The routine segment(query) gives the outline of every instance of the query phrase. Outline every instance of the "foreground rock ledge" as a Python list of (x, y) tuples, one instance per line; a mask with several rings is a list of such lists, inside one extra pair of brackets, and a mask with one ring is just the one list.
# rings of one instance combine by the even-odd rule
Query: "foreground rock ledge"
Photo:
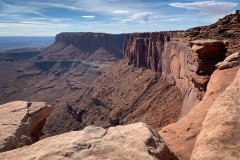
[(209, 110), (203, 123), (202, 129), (196, 141), (194, 149), (192, 155), (191, 160), (204, 160), (202, 159), (211, 160), (239, 160), (240, 156), (240, 96), (239, 98), (240, 92), (240, 69), (238, 73), (233, 82), (217, 99), (213, 104)]
[(46, 121), (46, 118), (51, 114), (52, 108), (44, 103), (45, 102), (29, 102), (19, 101), (15, 101), (2, 105), (0, 105), (0, 152), (11, 150), (20, 147), (31, 144), (39, 140), (40, 137), (42, 132), (42, 129)]
[(116, 160), (153, 160), (157, 159), (166, 160), (175, 160), (177, 159), (171, 151), (167, 147), (163, 142), (163, 141), (157, 133), (153, 131), (150, 127), (143, 123), (137, 123), (123, 126), (112, 127), (107, 130), (103, 129), (104, 128), (89, 126), (81, 131), (74, 131), (67, 133), (51, 137), (41, 140), (34, 144), (30, 146), (23, 147), (18, 149), (6, 152), (0, 154), (0, 160), (12, 160), (19, 159), (17, 160), (49, 159), (47, 160), (54, 159), (54, 160), (61, 159), (72, 159), (103, 160), (107, 159)]

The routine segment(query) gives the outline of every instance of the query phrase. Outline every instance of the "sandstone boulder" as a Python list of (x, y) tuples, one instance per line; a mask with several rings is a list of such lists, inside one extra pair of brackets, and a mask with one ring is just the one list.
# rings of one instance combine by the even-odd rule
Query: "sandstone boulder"
[(240, 65), (239, 59), (240, 57), (240, 52), (236, 52), (230, 55), (222, 62), (217, 63), (216, 66), (217, 68), (222, 70), (223, 69), (231, 68), (235, 66)]
[(201, 160), (205, 159), (210, 160), (222, 160), (226, 159), (231, 160), (239, 160), (240, 156), (240, 96), (239, 98), (240, 92), (240, 70), (238, 73), (232, 84), (221, 94), (213, 104), (209, 110), (203, 123), (202, 129), (196, 141), (194, 149), (192, 155), (191, 160)]
[(42, 132), (42, 129), (46, 121), (46, 119), (50, 114), (52, 110), (52, 108), (44, 103), (45, 102), (34, 102), (14, 101), (16, 102), (11, 102), (6, 104), (0, 105), (0, 152), (11, 150), (20, 147), (31, 144), (39, 140), (40, 137)]
[(107, 159), (116, 160), (120, 160), (124, 159), (129, 160), (152, 160), (156, 159), (169, 160), (173, 160), (177, 159), (171, 151), (167, 147), (163, 142), (163, 141), (157, 133), (153, 131), (150, 127), (143, 123), (138, 123), (122, 126), (112, 127), (107, 130), (103, 129), (104, 128), (89, 126), (81, 131), (74, 131), (60, 135), (47, 138), (40, 141), (30, 146), (28, 146), (0, 154), (0, 160), (14, 160), (16, 159), (21, 160), (46, 159), (50, 160), (65, 159), (75, 159), (98, 160), (103, 160)]

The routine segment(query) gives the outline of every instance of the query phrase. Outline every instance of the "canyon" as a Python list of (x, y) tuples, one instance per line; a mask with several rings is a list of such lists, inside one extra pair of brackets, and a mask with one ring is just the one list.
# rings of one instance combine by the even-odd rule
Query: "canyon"
[[(239, 145), (239, 108), (240, 100), (239, 96), (240, 32), (240, 23), (236, 20), (240, 14), (237, 10), (235, 14), (231, 14), (208, 26), (192, 28), (185, 31), (178, 31), (122, 34), (116, 35), (101, 33), (61, 33), (57, 35), (54, 43), (50, 46), (36, 55), (18, 59), (13, 56), (0, 60), (1, 67), (0, 72), (3, 77), (0, 81), (0, 104), (10, 107), (15, 105), (7, 102), (19, 100), (30, 101), (44, 101), (52, 106), (52, 113), (40, 128), (41, 134), (40, 141), (25, 147), (21, 147), (32, 143), (23, 144), (10, 149), (21, 148), (6, 152), (0, 153), (1, 159), (33, 159), (56, 158), (60, 159), (66, 157), (70, 159), (78, 158), (93, 159), (118, 159), (122, 157), (126, 159), (139, 159), (139, 155), (148, 159), (178, 159), (182, 160), (219, 159), (223, 158), (236, 159), (240, 158)], [(51, 148), (51, 152), (46, 152), (42, 146), (47, 146)], [(26, 156), (30, 148), (35, 154)], [(15, 102), (16, 107), (21, 106), (17, 103), (28, 103), (26, 102)], [(55, 143), (60, 138), (61, 142)], [(125, 151), (120, 151), (123, 147)]]

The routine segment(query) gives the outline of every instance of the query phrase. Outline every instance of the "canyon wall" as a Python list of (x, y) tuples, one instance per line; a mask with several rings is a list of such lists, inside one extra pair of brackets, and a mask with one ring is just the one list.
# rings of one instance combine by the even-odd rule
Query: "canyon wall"
[(182, 42), (175, 39), (175, 35), (170, 32), (158, 32), (154, 33), (138, 33), (127, 36), (124, 46), (124, 57), (128, 59), (129, 64), (132, 64), (136, 67), (141, 67), (151, 69), (158, 73), (158, 75), (164, 78), (171, 83), (176, 85), (182, 92), (182, 93), (186, 95), (183, 103), (182, 112), (182, 116), (186, 114), (197, 100), (201, 100), (206, 88), (210, 76), (216, 68), (215, 65), (218, 62), (223, 60), (225, 56), (225, 47), (224, 43), (218, 40), (201, 40), (191, 41), (188, 43)]
[(76, 32), (63, 32), (65, 33), (60, 33), (56, 35), (55, 42), (38, 56), (38, 59), (53, 60), (59, 59), (64, 60), (68, 60), (72, 59), (77, 60), (86, 60), (97, 61), (95, 60), (104, 61), (110, 61), (122, 58), (123, 57), (122, 53), (123, 45), (125, 37), (125, 34), (116, 34), (98, 33), (94, 33), (86, 32), (88, 33)]
[(122, 51), (123, 43), (125, 36), (125, 34), (116, 34), (98, 33), (94, 33), (90, 32), (86, 33), (71, 33), (64, 32), (66, 33), (61, 33), (56, 35), (55, 41), (56, 43), (61, 42), (68, 45), (71, 45), (75, 46), (79, 48), (85, 52), (91, 52), (100, 48), (104, 48), (110, 51), (115, 51), (115, 53), (113, 53), (115, 56), (121, 58), (122, 56)]

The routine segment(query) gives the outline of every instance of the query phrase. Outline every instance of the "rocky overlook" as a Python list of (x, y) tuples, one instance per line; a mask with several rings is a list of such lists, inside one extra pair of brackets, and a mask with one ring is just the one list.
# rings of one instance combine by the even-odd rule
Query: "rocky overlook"
[[(124, 126), (111, 127), (108, 130), (98, 127), (89, 126), (81, 131), (74, 131), (56, 136), (51, 137), (42, 140), (30, 146), (29, 146), (3, 153), (0, 153), (0, 159), (5, 160), (13, 160), (17, 159), (19, 160), (42, 159), (88, 159), (95, 160), (110, 159), (119, 160), (123, 159), (130, 160), (134, 159), (143, 160), (147, 159), (152, 160), (162, 159), (167, 160), (177, 160), (177, 158), (167, 147), (164, 143), (160, 136), (148, 126), (142, 123), (137, 123)], [(29, 154), (29, 150), (31, 150), (32, 154)]]
[[(142, 159), (178, 159), (182, 160), (219, 159), (239, 159), (239, 106), (240, 102), (239, 93), (239, 72), (240, 56), (239, 51), (240, 45), (238, 21), (239, 11), (234, 14), (228, 15), (212, 25), (194, 28), (184, 31), (144, 33), (135, 33), (124, 35), (115, 35), (100, 33), (61, 33), (57, 35), (55, 43), (39, 54), (26, 62), (25, 68), (20, 64), (13, 64), (19, 69), (12, 71), (6, 65), (2, 67), (10, 72), (0, 80), (1, 84), (14, 84), (9, 88), (3, 85), (0, 95), (6, 96), (8, 101), (18, 99), (49, 101), (54, 109), (52, 114), (48, 118), (43, 129), (41, 124), (42, 139), (31, 146), (14, 149), (23, 145), (15, 146), (12, 151), (0, 153), (0, 159)], [(16, 76), (15, 80), (7, 81), (8, 77), (13, 78), (14, 72)], [(12, 107), (8, 103), (2, 106)], [(233, 36), (225, 37), (230, 32)], [(33, 150), (30, 155), (28, 149)], [(10, 62), (3, 61), (4, 65)], [(1, 73), (6, 73), (1, 69)], [(25, 106), (26, 102), (21, 102)], [(21, 118), (17, 120), (22, 122)]]

